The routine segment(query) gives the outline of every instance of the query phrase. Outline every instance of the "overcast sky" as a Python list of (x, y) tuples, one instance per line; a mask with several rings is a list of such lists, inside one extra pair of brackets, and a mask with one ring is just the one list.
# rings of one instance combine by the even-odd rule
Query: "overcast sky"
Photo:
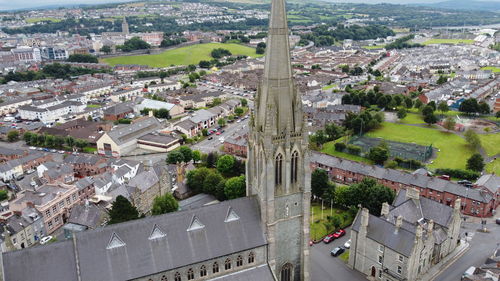
[[(8, 10), (26, 8), (32, 8), (41, 7), (49, 5), (74, 4), (100, 4), (116, 2), (126, 2), (132, 0), (0, 0), (0, 10)], [(342, 2), (365, 3), (395, 3), (399, 4), (418, 3), (432, 3), (445, 1), (447, 0), (325, 0), (331, 2)], [(484, 0), (482, 1), (495, 2), (500, 2), (500, 0)]]

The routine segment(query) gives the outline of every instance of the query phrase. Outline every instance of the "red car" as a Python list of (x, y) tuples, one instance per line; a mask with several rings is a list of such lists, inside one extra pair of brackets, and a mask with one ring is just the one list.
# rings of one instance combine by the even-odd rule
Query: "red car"
[(341, 229), (339, 230), (333, 234), (334, 239), (336, 239), (341, 237), (346, 234), (345, 230)]
[(216, 135), (221, 135), (221, 132), (217, 132)]
[(327, 244), (331, 242), (335, 239), (334, 236), (334, 234), (330, 234), (326, 236), (323, 240), (324, 243)]

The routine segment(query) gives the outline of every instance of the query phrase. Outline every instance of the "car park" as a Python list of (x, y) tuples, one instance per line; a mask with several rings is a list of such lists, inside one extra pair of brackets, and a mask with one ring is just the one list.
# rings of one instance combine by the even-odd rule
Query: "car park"
[(343, 247), (337, 247), (331, 250), (333, 251), (329, 252), (332, 254), (330, 255), (335, 257), (338, 256), (343, 253), (345, 252), (345, 248)]
[(20, 180), (24, 179), (24, 175), (20, 175), (16, 177), (17, 182), (18, 181), (22, 181)]
[(339, 230), (333, 234), (333, 237), (336, 239), (341, 237), (345, 235), (346, 234), (345, 230), (341, 229)]

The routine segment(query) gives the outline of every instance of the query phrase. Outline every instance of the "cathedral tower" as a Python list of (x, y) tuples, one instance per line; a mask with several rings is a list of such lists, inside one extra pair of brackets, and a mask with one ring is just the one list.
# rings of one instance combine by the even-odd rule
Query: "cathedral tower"
[(278, 281), (309, 281), (309, 247), (310, 181), (308, 138), (303, 116), (301, 96), (293, 82), (289, 45), (289, 36), (286, 13), (285, 0), (272, 0), (272, 4), (265, 62), (264, 74), (255, 99), (255, 110), (250, 121), (250, 130), (247, 171), (247, 194), (258, 198), (262, 218), (268, 241), (268, 262)]

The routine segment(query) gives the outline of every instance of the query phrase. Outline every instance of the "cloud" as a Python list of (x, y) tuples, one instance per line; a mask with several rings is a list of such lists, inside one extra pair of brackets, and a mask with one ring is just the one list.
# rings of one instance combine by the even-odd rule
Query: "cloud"
[(0, 0), (0, 10), (7, 10), (22, 9), (37, 8), (46, 6), (59, 5), (67, 5), (90, 4), (103, 4), (117, 2), (128, 2), (132, 0), (34, 0), (36, 1), (30, 0), (20, 0), (14, 1), (4, 0)]

